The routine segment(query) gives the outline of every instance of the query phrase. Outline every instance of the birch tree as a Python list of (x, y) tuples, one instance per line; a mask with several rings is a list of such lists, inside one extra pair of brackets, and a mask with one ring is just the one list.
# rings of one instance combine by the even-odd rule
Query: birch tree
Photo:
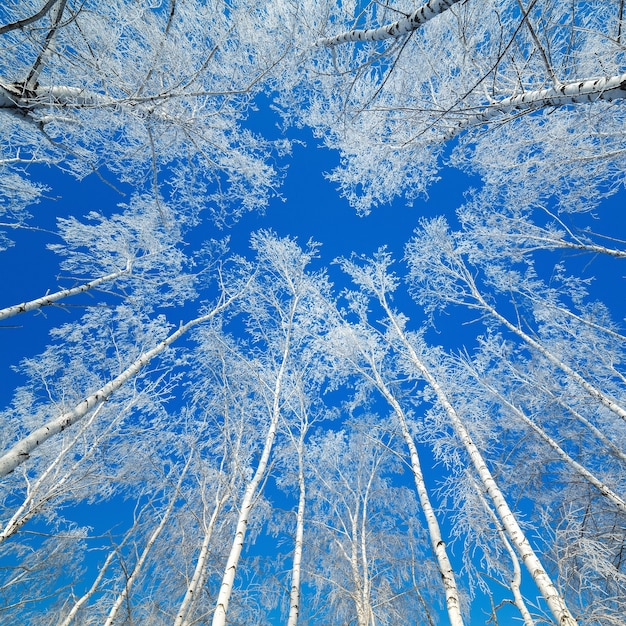
[(421, 528), (414, 522), (415, 500), (405, 488), (393, 486), (392, 474), (398, 471), (398, 463), (393, 460), (394, 445), (378, 426), (368, 423), (368, 433), (357, 430), (330, 432), (317, 438), (310, 448), (308, 464), (310, 501), (309, 541), (305, 551), (305, 562), (312, 582), (321, 589), (321, 603), (331, 603), (333, 620), (353, 621), (364, 626), (379, 623), (390, 624), (399, 619), (422, 619), (418, 588), (414, 588), (410, 576), (412, 556), (419, 560), (421, 553), (410, 555), (410, 546), (421, 545)]
[(455, 572), (450, 560), (432, 499), (424, 477), (419, 451), (411, 431), (411, 423), (403, 406), (407, 401), (400, 402), (393, 380), (387, 379), (393, 375), (384, 370), (390, 369), (393, 373), (395, 364), (385, 366), (385, 361), (389, 360), (383, 338), (377, 336), (376, 330), (369, 325), (364, 302), (360, 302), (354, 293), (350, 303), (351, 310), (359, 315), (359, 324), (347, 325), (334, 334), (334, 352), (350, 363), (349, 367), (364, 377), (367, 382), (378, 390), (392, 410), (410, 457), (410, 465), (421, 508), (426, 521), (432, 550), (437, 562), (445, 596), (448, 617), (451, 624), (463, 624), (461, 593), (458, 587)]
[(323, 276), (310, 275), (306, 268), (315, 255), (315, 244), (310, 244), (308, 250), (300, 250), (294, 242), (288, 239), (279, 239), (266, 231), (253, 236), (252, 244), (258, 256), (261, 272), (251, 285), (247, 299), (240, 303), (250, 335), (258, 346), (263, 346), (266, 351), (255, 358), (255, 367), (259, 381), (259, 392), (265, 407), (266, 422), (262, 427), (263, 436), (258, 462), (247, 482), (244, 494), (238, 506), (239, 516), (231, 549), (227, 560), (212, 622), (216, 626), (224, 624), (239, 560), (244, 543), (249, 516), (266, 478), (285, 401), (284, 397), (293, 351), (306, 352), (308, 342), (323, 331), (325, 311), (321, 299), (326, 288)]

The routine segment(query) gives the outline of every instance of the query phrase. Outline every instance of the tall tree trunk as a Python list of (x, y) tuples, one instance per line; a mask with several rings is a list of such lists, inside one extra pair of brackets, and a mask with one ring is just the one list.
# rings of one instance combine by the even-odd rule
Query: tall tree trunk
[(191, 611), (205, 580), (207, 560), (209, 555), (209, 549), (212, 536), (218, 516), (222, 508), (228, 497), (228, 492), (220, 497), (219, 492), (216, 495), (215, 505), (208, 524), (205, 528), (203, 540), (197, 560), (195, 570), (177, 614), (176, 618), (174, 622), (174, 626), (188, 626), (189, 622), (189, 616)]
[(185, 324), (156, 346), (139, 357), (123, 372), (114, 379), (83, 400), (72, 409), (51, 420), (22, 439), (0, 457), (0, 477), (5, 476), (27, 460), (32, 452), (51, 437), (65, 430), (80, 420), (94, 408), (108, 399), (113, 393), (136, 375), (142, 368), (179, 338), (196, 325), (207, 322), (230, 305), (242, 293), (240, 292), (226, 299), (224, 297), (212, 311)]
[(294, 553), (291, 576), (291, 584), (289, 604), (289, 610), (287, 626), (296, 626), (298, 619), (300, 607), (301, 579), (301, 569), (303, 545), (304, 525), (304, 516), (306, 500), (306, 489), (304, 473), (303, 456), (302, 452), (303, 438), (300, 438), (298, 452), (298, 475), (299, 497), (296, 519), (296, 527)]
[(382, 378), (374, 360), (368, 355), (364, 355), (368, 361), (372, 374), (371, 376), (362, 371), (380, 391), (392, 408), (399, 422), (404, 440), (409, 450), (412, 471), (417, 492), (427, 524), (430, 541), (438, 566), (444, 588), (446, 600), (446, 607), (451, 626), (463, 626), (463, 620), (460, 609), (460, 597), (453, 569), (447, 553), (446, 544), (442, 537), (441, 531), (426, 486), (416, 445), (410, 433), (404, 411), (387, 385)]
[(538, 425), (532, 420), (520, 409), (508, 400), (495, 388), (484, 380), (480, 378), (476, 372), (470, 370), (472, 374), (480, 383), (506, 406), (525, 424), (543, 440), (551, 449), (555, 451), (558, 457), (565, 463), (580, 477), (594, 487), (622, 511), (626, 514), (626, 502), (608, 486), (583, 466), (575, 460), (551, 437)]
[(225, 626), (228, 606), (233, 586), (236, 571), (243, 546), (249, 518), (259, 486), (265, 475), (276, 433), (280, 414), (280, 398), (290, 350), (290, 345), (295, 313), (299, 302), (297, 294), (292, 301), (288, 320), (284, 347), (273, 391), (273, 401), (269, 425), (265, 438), (262, 454), (253, 477), (246, 487), (240, 507), (240, 512), (233, 541), (218, 596), (211, 626)]

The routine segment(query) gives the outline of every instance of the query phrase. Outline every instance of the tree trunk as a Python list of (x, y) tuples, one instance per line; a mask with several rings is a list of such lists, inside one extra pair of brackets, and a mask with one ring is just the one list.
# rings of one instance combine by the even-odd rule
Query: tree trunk
[(212, 311), (189, 322), (181, 327), (152, 349), (144, 353), (138, 358), (123, 372), (114, 379), (83, 400), (72, 409), (51, 420), (22, 439), (0, 457), (0, 477), (5, 476), (27, 460), (32, 452), (51, 437), (65, 430), (80, 420), (94, 408), (104, 402), (118, 389), (131, 379), (156, 356), (162, 352), (180, 337), (193, 327), (211, 319), (226, 308), (236, 298), (242, 294), (238, 293), (220, 302)]
[(558, 107), (576, 103), (588, 103), (600, 100), (610, 101), (626, 97), (626, 73), (617, 76), (587, 79), (542, 89), (522, 93), (493, 103), (477, 113), (468, 117), (459, 123), (445, 135), (445, 140), (450, 139), (465, 129), (483, 124), (514, 111), (529, 111), (549, 107)]
[(114, 280), (121, 276), (130, 272), (131, 266), (130, 260), (126, 268), (101, 277), (73, 288), (61, 290), (30, 301), (0, 309), (0, 321), (22, 313), (35, 310), (47, 306), (49, 306), (62, 299), (75, 295), (86, 292), (106, 282)]
[(460, 0), (430, 0), (407, 17), (376, 29), (351, 30), (335, 36), (318, 40), (316, 45), (330, 47), (348, 42), (367, 41), (379, 41), (387, 39), (395, 39), (414, 31), (427, 22), (447, 10)]

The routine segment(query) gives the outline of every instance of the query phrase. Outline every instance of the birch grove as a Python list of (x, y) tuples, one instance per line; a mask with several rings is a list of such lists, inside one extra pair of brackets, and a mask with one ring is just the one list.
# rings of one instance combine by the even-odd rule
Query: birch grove
[(366, 0), (111, 0), (8, 0), (0, 9), (0, 252), (5, 260), (0, 303), (0, 623), (42, 626), (357, 624), (623, 626), (626, 609), (626, 336), (623, 287), (626, 240), (622, 206), (625, 193), (626, 15), (622, 0), (563, 2), (555, 0)]

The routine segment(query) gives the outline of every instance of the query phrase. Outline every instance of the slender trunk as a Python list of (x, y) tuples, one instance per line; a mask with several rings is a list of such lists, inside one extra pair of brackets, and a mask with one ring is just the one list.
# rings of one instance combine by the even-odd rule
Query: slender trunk
[(536, 235), (520, 233), (522, 234), (513, 234), (509, 236), (513, 239), (517, 238), (526, 241), (536, 241), (540, 243), (542, 248), (553, 249), (561, 248), (575, 250), (581, 252), (587, 252), (595, 254), (603, 254), (617, 258), (626, 258), (626, 251), (614, 248), (610, 248), (595, 244), (588, 244), (576, 242), (571, 242), (561, 238), (557, 239), (546, 236), (542, 237)]
[(123, 591), (118, 596), (114, 603), (103, 626), (112, 626), (123, 603), (127, 601), (132, 587), (141, 572), (151, 550), (166, 524), (171, 514), (178, 499), (182, 483), (190, 465), (193, 455), (191, 454), (181, 473), (173, 495), (163, 516), (160, 522), (150, 537), (125, 584)]
[(349, 42), (366, 41), (378, 41), (388, 39), (396, 39), (416, 30), (424, 24), (447, 10), (460, 0), (429, 0), (408, 16), (390, 24), (375, 29), (351, 30), (335, 36), (319, 39), (315, 45), (329, 47)]
[(515, 368), (510, 366), (518, 380), (527, 385), (529, 385), (542, 391), (557, 404), (564, 409), (578, 421), (591, 431), (596, 438), (603, 443), (614, 457), (619, 458), (622, 462), (626, 463), (626, 454), (598, 428), (584, 416), (565, 403), (560, 399), (549, 389), (533, 380), (533, 382)]
[(265, 474), (273, 445), (278, 423), (278, 414), (271, 418), (269, 427), (265, 437), (265, 441), (262, 455), (252, 480), (247, 485), (241, 504), (235, 535), (225, 569), (211, 626), (224, 626), (226, 622), (226, 615), (234, 581), (236, 570), (244, 543), (249, 517), (252, 510), (257, 490)]
[(446, 134), (445, 139), (450, 139), (465, 129), (483, 124), (514, 111), (529, 111), (549, 107), (558, 107), (576, 103), (588, 103), (600, 100), (610, 101), (626, 97), (626, 73), (614, 76), (586, 79), (532, 91), (528, 91), (493, 103), (477, 113), (468, 117), (460, 122)]
[(590, 396), (624, 420), (626, 420), (626, 410), (622, 407), (612, 398), (597, 388), (539, 342), (527, 334), (518, 326), (512, 323), (485, 300), (476, 283), (472, 274), (458, 252), (454, 251), (452, 255), (456, 270), (469, 289), (473, 302), (464, 302), (471, 308), (481, 309), (489, 314), (567, 375), (587, 392)]
[(520, 590), (521, 586), (521, 568), (515, 551), (508, 540), (504, 531), (497, 517), (485, 499), (479, 486), (477, 484), (475, 489), (485, 509), (491, 518), (497, 529), (500, 537), (511, 559), (513, 567), (513, 575), (510, 583), (510, 587), (514, 597), (514, 604), (518, 609), (524, 621), (525, 626), (535, 626), (535, 623), (526, 605)]
[(358, 541), (358, 517), (360, 508), (360, 504), (357, 498), (357, 510), (350, 516), (351, 520), (351, 555), (350, 559), (354, 588), (355, 610), (356, 608), (358, 626), (368, 626), (366, 615), (366, 606), (364, 601), (363, 588), (363, 582), (361, 578), (359, 570)]
[(536, 304), (540, 307), (545, 307), (561, 313), (577, 321), (582, 324), (606, 334), (620, 341), (626, 341), (626, 336), (623, 335), (603, 325), (596, 323), (589, 319), (583, 318), (572, 311), (566, 308), (535, 296), (531, 293), (523, 291), (522, 294), (532, 302)]
[(210, 543), (218, 516), (222, 508), (228, 497), (227, 493), (219, 498), (219, 492), (216, 496), (215, 506), (210, 518), (209, 523), (205, 529), (202, 545), (196, 563), (195, 570), (177, 614), (176, 618), (174, 622), (174, 626), (188, 626), (189, 623), (188, 616), (198, 595), (199, 591), (203, 585), (206, 572), (206, 564), (209, 554), (209, 549)]
[(474, 443), (468, 431), (442, 388), (418, 356), (388, 304), (384, 293), (378, 292), (380, 303), (387, 315), (396, 334), (407, 352), (409, 359), (434, 391), (440, 404), (447, 414), (457, 435), (463, 444), (481, 481), (495, 506), (497, 514), (509, 538), (512, 542), (557, 622), (561, 626), (577, 626), (577, 623), (546, 571), (515, 518), (480, 452)]
[(590, 396), (617, 415), (626, 421), (626, 410), (619, 405), (616, 401), (590, 383), (577, 372), (537, 341), (531, 337), (520, 328), (512, 323), (489, 304), (486, 301), (478, 290), (472, 279), (470, 286), (481, 307), (489, 313), (507, 328), (542, 355), (584, 389)]
[(19, 314), (39, 309), (46, 306), (49, 306), (62, 299), (91, 290), (106, 282), (112, 281), (125, 274), (129, 273), (131, 266), (130, 260), (126, 268), (101, 277), (73, 288), (61, 290), (30, 301), (0, 309), (0, 321)]
[(409, 450), (413, 475), (420, 503), (426, 519), (431, 544), (438, 566), (445, 592), (447, 613), (451, 626), (463, 626), (463, 620), (460, 609), (460, 597), (453, 569), (447, 553), (446, 545), (442, 537), (441, 532), (424, 480), (417, 448), (410, 433), (404, 411), (382, 378), (372, 359), (368, 359), (373, 375), (371, 379), (393, 409), (400, 424), (403, 437)]
[(302, 437), (298, 451), (298, 475), (299, 497), (295, 538), (295, 543), (291, 579), (291, 585), (287, 626), (296, 626), (298, 620), (300, 604), (301, 570), (303, 544), (304, 524), (304, 516), (306, 500), (306, 495), (303, 458), (302, 451)]
[(51, 437), (65, 430), (80, 420), (95, 407), (103, 403), (118, 389), (131, 379), (148, 363), (194, 326), (208, 321), (227, 307), (236, 298), (242, 294), (238, 293), (220, 302), (212, 311), (191, 321), (184, 325), (152, 349), (144, 353), (138, 358), (123, 372), (114, 379), (83, 400), (72, 409), (51, 420), (22, 439), (0, 457), (0, 477), (5, 476), (27, 460), (32, 452)]
[(300, 299), (294, 296), (291, 306), (281, 363), (277, 374), (273, 392), (273, 402), (269, 426), (265, 436), (263, 451), (253, 478), (247, 485), (242, 501), (234, 539), (226, 565), (211, 626), (225, 626), (228, 607), (237, 567), (243, 546), (249, 518), (259, 486), (265, 474), (271, 453), (277, 429), (280, 412), (280, 399), (285, 372), (290, 351), (290, 345), (295, 313)]
[(623, 512), (626, 512), (626, 502), (605, 484), (563, 450), (555, 440), (551, 437), (539, 426), (534, 422), (520, 409), (506, 399), (500, 392), (483, 380), (479, 379), (473, 371), (472, 373), (479, 381), (479, 382), (505, 405), (525, 424), (543, 440), (551, 449), (555, 451), (560, 459), (564, 462), (577, 474), (591, 485), (597, 489), (602, 495), (606, 497)]
[(104, 577), (112, 561), (117, 555), (117, 550), (112, 550), (108, 555), (103, 565), (89, 590), (75, 602), (72, 608), (63, 621), (58, 624), (58, 626), (70, 626), (82, 606), (91, 598), (98, 588), (100, 583)]
[(374, 614), (371, 603), (371, 581), (368, 562), (366, 537), (367, 527), (367, 506), (372, 483), (374, 476), (374, 471), (372, 471), (368, 483), (363, 499), (361, 511), (360, 545), (361, 559), (361, 565), (363, 573), (362, 578), (362, 595), (366, 621), (367, 626), (375, 626)]

